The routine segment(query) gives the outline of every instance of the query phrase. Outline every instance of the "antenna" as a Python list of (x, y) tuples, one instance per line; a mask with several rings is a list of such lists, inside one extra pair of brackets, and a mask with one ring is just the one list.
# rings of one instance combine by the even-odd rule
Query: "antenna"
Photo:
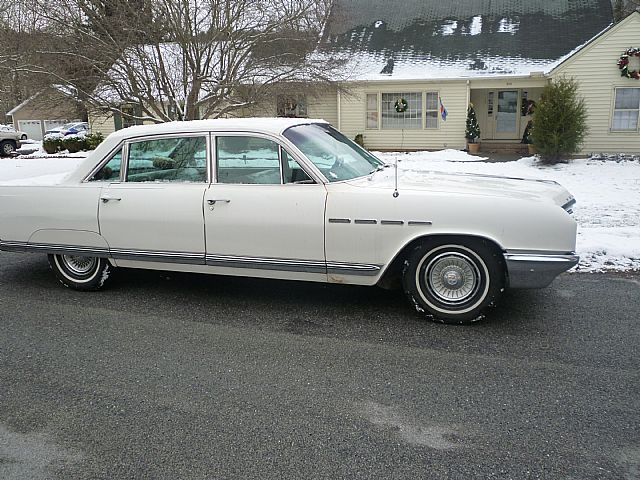
[(394, 188), (393, 197), (396, 198), (399, 196), (398, 187), (398, 159), (396, 154), (395, 160), (394, 171), (395, 169), (394, 184)]
[[(398, 153), (400, 152), (396, 152), (394, 170), (394, 188), (393, 197), (396, 198), (399, 196), (398, 185)], [(401, 142), (400, 149), (402, 150), (404, 142), (404, 127), (401, 131)]]

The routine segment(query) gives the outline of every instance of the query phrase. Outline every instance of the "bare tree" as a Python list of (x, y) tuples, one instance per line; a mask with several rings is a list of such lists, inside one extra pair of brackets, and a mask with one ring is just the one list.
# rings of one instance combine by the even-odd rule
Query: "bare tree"
[(53, 3), (43, 0), (22, 0), (34, 2), (37, 22), (33, 29), (52, 40), (37, 47), (31, 59), (15, 67), (23, 73), (48, 76), (50, 83), (72, 87), (87, 108), (107, 111), (138, 120), (166, 121), (218, 117), (258, 103), (283, 84), (322, 83), (336, 78), (334, 69), (341, 63), (312, 55), (330, 8), (329, 0), (60, 0)]

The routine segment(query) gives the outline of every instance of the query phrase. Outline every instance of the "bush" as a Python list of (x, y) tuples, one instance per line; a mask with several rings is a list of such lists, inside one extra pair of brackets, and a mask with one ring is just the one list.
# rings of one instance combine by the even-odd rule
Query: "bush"
[(99, 144), (104, 140), (104, 136), (100, 133), (94, 133), (90, 134), (88, 134), (85, 138), (88, 150), (93, 150), (98, 147)]
[(586, 119), (587, 115), (584, 100), (577, 96), (578, 84), (574, 79), (559, 78), (546, 86), (536, 109), (531, 137), (534, 145), (541, 156), (543, 163), (555, 164), (561, 161), (570, 155), (578, 152), (587, 132)]
[(363, 134), (357, 134), (354, 139), (355, 143), (357, 143), (359, 146), (364, 147), (364, 141)]
[(86, 139), (76, 136), (67, 136), (62, 139), (62, 149), (66, 150), (70, 153), (74, 153), (78, 152), (82, 150), (88, 150)]
[(63, 150), (62, 142), (62, 138), (45, 138), (43, 142), (43, 148), (48, 154), (52, 154), (57, 153)]

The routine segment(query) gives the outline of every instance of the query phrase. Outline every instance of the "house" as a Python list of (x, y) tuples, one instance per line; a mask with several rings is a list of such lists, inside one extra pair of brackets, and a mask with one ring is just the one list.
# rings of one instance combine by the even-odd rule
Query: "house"
[[(640, 112), (640, 79), (623, 76), (617, 62), (631, 47), (639, 47), (640, 14), (636, 12), (614, 25), (610, 0), (521, 0), (446, 2), (438, 1), (336, 0), (316, 54), (322, 56), (345, 59), (340, 87), (311, 93), (305, 88), (290, 88), (286, 94), (274, 95), (273, 100), (245, 111), (246, 115), (324, 118), (350, 137), (362, 134), (367, 148), (378, 150), (464, 149), (466, 145), (465, 128), (467, 107), (473, 103), (480, 125), (482, 150), (518, 144), (544, 87), (554, 78), (571, 77), (579, 81), (579, 93), (587, 104), (589, 133), (582, 148), (584, 152), (640, 152), (639, 116)], [(90, 121), (105, 135), (117, 127), (114, 118), (90, 117)], [(630, 55), (629, 71), (639, 70), (640, 56)]]
[(73, 94), (61, 86), (53, 86), (34, 95), (7, 112), (15, 129), (25, 132), (31, 140), (42, 140), (45, 132), (50, 129), (72, 121), (79, 121), (86, 117), (86, 113), (75, 100)]

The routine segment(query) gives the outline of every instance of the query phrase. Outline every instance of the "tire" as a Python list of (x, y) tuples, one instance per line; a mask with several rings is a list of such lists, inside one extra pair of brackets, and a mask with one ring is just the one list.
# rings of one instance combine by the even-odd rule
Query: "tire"
[(16, 144), (13, 142), (9, 140), (5, 140), (5, 141), (0, 142), (0, 156), (8, 156), (16, 150)]
[(450, 324), (468, 324), (482, 319), (487, 308), (494, 305), (503, 292), (505, 284), (505, 269), (503, 255), (487, 241), (479, 239), (440, 238), (425, 241), (415, 248), (406, 259), (403, 271), (403, 285), (405, 293), (416, 310), (432, 320)]
[(91, 291), (99, 290), (106, 282), (109, 278), (111, 273), (111, 267), (108, 261), (104, 258), (57, 254), (49, 254), (48, 258), (50, 266), (58, 280), (65, 286), (76, 290)]
[(28, 138), (26, 134), (24, 134), (21, 136), (21, 140), (27, 140)]

